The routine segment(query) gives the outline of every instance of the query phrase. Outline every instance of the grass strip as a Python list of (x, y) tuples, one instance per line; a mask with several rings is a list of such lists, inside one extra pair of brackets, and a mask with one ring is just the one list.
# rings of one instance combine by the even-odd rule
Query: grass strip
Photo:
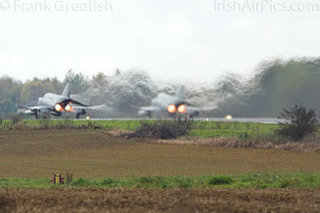
[[(190, 137), (212, 138), (221, 137), (235, 137), (241, 139), (266, 139), (275, 137), (274, 130), (278, 129), (278, 124), (249, 123), (243, 122), (228, 122), (206, 121), (193, 121), (191, 130), (189, 134)], [(141, 125), (143, 123), (154, 123), (156, 120), (108, 120), (95, 121), (75, 120), (21, 120), (15, 124), (10, 120), (3, 120), (0, 126), (0, 130), (33, 129), (81, 129), (99, 129), (106, 130), (119, 129), (133, 131), (137, 130)]]
[(144, 176), (140, 177), (118, 178), (93, 179), (85, 178), (77, 178), (62, 185), (56, 185), (52, 184), (50, 179), (12, 179), (0, 178), (0, 188), (55, 188), (66, 187), (77, 188), (81, 187), (96, 188), (170, 188), (205, 188), (209, 187), (216, 188), (257, 188), (261, 189), (270, 188), (320, 188), (320, 174), (316, 173), (317, 174), (298, 173), (294, 174), (264, 174), (256, 173), (258, 174), (238, 175), (239, 176), (231, 175), (226, 175), (214, 176), (210, 175), (194, 177), (180, 176), (173, 177), (157, 176), (149, 176), (151, 177)]

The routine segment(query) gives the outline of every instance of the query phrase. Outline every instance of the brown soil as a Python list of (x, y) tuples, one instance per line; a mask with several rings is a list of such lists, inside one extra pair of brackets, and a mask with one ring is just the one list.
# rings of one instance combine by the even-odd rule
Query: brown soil
[(190, 141), (177, 145), (176, 140), (170, 140), (163, 144), (154, 144), (155, 142), (144, 139), (143, 142), (138, 139), (131, 140), (119, 137), (115, 137), (103, 131), (79, 130), (22, 130), (18, 131), (0, 131), (0, 178), (51, 178), (53, 173), (63, 173), (68, 172), (73, 174), (74, 178), (97, 178), (143, 176), (153, 176), (157, 175), (168, 176), (186, 175), (190, 176), (230, 174), (267, 173), (320, 172), (320, 153), (299, 153), (286, 151), (243, 148), (224, 148), (212, 146), (200, 146), (195, 144), (187, 145)]
[(0, 192), (0, 212), (120, 212), (223, 212), (319, 212), (320, 206), (320, 189), (309, 190), (285, 189), (269, 189), (265, 190), (251, 189), (169, 189), (37, 189), (12, 189), (6, 190), (2, 189)]
[(307, 141), (301, 142), (289, 141), (278, 143), (268, 141), (248, 140), (242, 141), (236, 138), (231, 137), (229, 138), (219, 137), (221, 138), (187, 138), (167, 140), (163, 140), (159, 139), (149, 140), (150, 143), (160, 144), (183, 145), (198, 145), (209, 146), (229, 148), (243, 148), (262, 149), (283, 150), (288, 151), (292, 151), (301, 153), (306, 152), (313, 152), (320, 153), (320, 145), (319, 141)]
[(124, 137), (125, 137), (129, 134), (133, 133), (133, 131), (130, 131), (117, 128), (115, 128), (113, 129), (108, 131), (108, 135), (109, 134), (112, 136), (121, 137), (119, 136)]

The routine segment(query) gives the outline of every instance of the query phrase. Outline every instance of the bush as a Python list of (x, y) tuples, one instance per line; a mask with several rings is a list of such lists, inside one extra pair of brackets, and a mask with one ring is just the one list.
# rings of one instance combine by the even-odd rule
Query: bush
[(152, 177), (147, 177), (141, 176), (143, 177), (138, 178), (138, 182), (144, 184), (150, 184), (154, 182), (154, 178)]
[(102, 185), (107, 186), (113, 185), (115, 182), (115, 180), (111, 178), (106, 178), (108, 179), (104, 179), (102, 182)]
[(161, 120), (157, 121), (154, 123), (148, 123), (146, 122), (142, 123), (140, 127), (133, 133), (128, 136), (131, 137), (148, 137), (164, 139), (168, 139), (177, 138), (177, 137), (187, 135), (190, 130), (191, 130), (191, 125), (192, 127), (191, 121), (186, 121), (188, 120), (183, 121), (179, 119), (179, 120), (170, 121), (168, 120)]
[(12, 120), (12, 125), (16, 125), (17, 124), (22, 120), (20, 116), (18, 115), (20, 114), (17, 114), (13, 116), (11, 120)]
[(302, 182), (297, 178), (291, 179), (292, 178), (287, 178), (289, 179), (282, 180), (279, 186), (279, 188), (284, 188), (297, 187), (301, 186)]
[(192, 187), (194, 183), (192, 179), (190, 178), (184, 177), (180, 177), (182, 178), (176, 178), (176, 180), (175, 180), (179, 188), (190, 188)]
[(168, 179), (164, 178), (166, 177), (158, 176), (154, 176), (156, 177), (141, 177), (136, 179), (137, 183), (138, 181), (138, 186), (145, 187), (149, 187), (164, 188), (168, 188), (169, 184)]
[(89, 186), (91, 185), (89, 180), (81, 178), (78, 179), (72, 182), (71, 183), (72, 186), (81, 187)]
[(233, 183), (233, 178), (228, 176), (213, 176), (215, 177), (211, 177), (208, 182), (209, 185), (227, 185)]
[(66, 184), (71, 184), (73, 180), (73, 174), (71, 173), (66, 172)]
[(40, 124), (41, 128), (46, 129), (48, 129), (50, 126), (51, 121), (50, 120), (50, 114), (45, 114), (41, 120), (40, 119)]
[(56, 127), (56, 128), (61, 129), (67, 128), (69, 129), (73, 127), (74, 127), (74, 123), (72, 119), (69, 118), (71, 117), (66, 117), (62, 120), (59, 120), (59, 123)]
[(280, 123), (280, 127), (279, 134), (282, 136), (288, 137), (296, 141), (303, 139), (306, 135), (311, 134), (317, 131), (319, 122), (318, 117), (313, 109), (308, 110), (304, 107), (295, 105), (295, 106), (288, 108), (284, 108), (279, 117), (281, 119), (285, 119), (285, 121)]

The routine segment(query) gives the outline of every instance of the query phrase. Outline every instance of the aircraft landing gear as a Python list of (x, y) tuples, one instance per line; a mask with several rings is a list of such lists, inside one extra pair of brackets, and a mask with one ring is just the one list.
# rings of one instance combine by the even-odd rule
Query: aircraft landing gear
[(78, 120), (80, 117), (80, 115), (86, 115), (86, 111), (87, 110), (83, 109), (79, 112), (77, 112), (76, 117)]

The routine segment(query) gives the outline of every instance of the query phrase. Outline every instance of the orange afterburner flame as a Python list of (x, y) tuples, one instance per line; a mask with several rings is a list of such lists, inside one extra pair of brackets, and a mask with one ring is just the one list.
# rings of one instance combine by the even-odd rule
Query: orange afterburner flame
[(178, 107), (178, 112), (183, 114), (187, 112), (187, 110), (186, 105), (183, 104)]
[(69, 104), (67, 104), (65, 108), (65, 111), (69, 112), (73, 110), (72, 106)]
[(63, 111), (63, 109), (61, 105), (60, 104), (56, 104), (55, 106), (55, 110), (58, 112), (59, 112)]
[(167, 111), (170, 113), (175, 113), (176, 111), (176, 106), (174, 104), (170, 104), (167, 108)]

